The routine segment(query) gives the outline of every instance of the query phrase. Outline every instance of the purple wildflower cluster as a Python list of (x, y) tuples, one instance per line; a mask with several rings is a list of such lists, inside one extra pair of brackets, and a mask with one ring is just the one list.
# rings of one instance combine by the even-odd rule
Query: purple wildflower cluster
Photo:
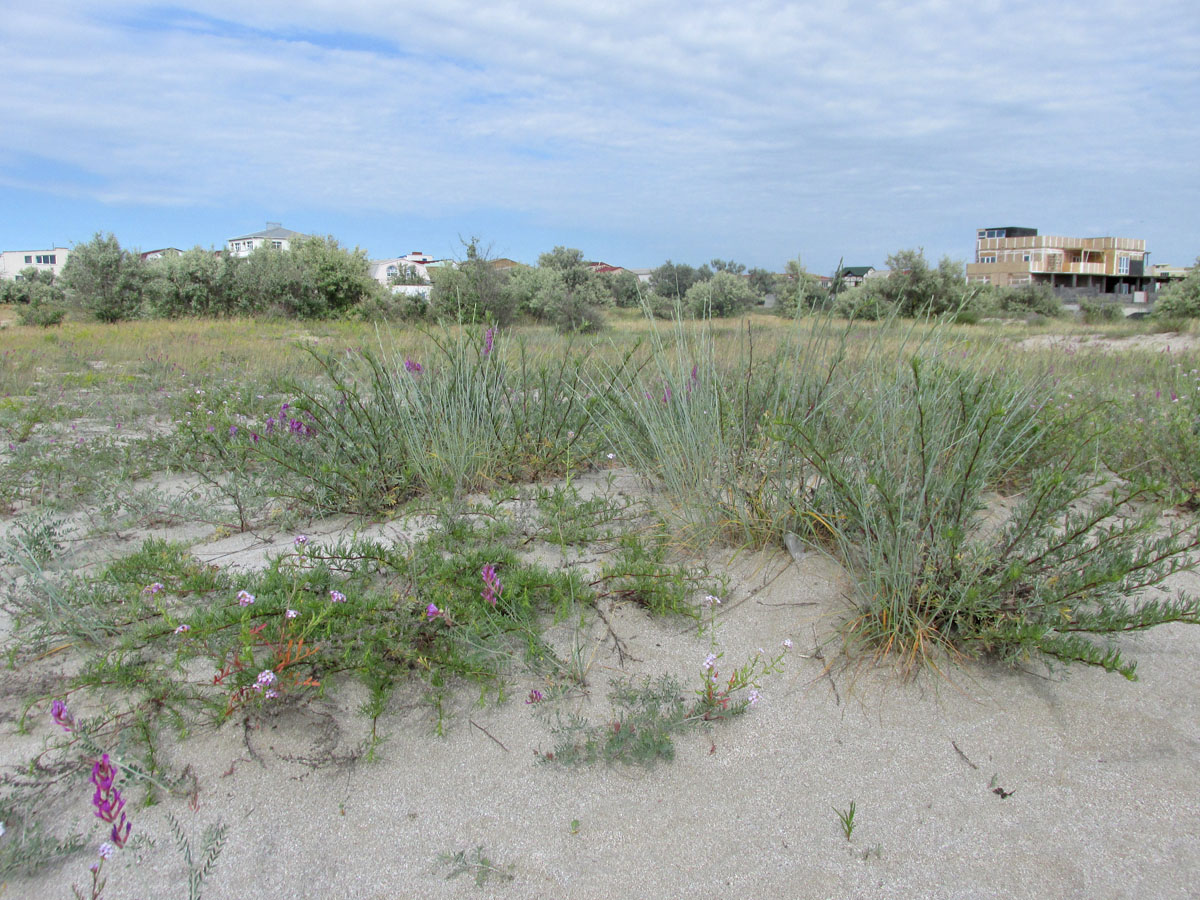
[(51, 706), (51, 712), (52, 720), (66, 731), (69, 732), (73, 731), (75, 724), (74, 716), (67, 707), (64, 701), (55, 699)]
[(97, 817), (113, 826), (110, 835), (114, 847), (123, 848), (132, 829), (123, 809), (125, 802), (115, 784), (116, 770), (110, 763), (108, 754), (103, 754), (102, 759), (94, 764), (91, 780), (96, 789), (92, 801)]
[(415, 374), (420, 374), (423, 370), (423, 366), (418, 362), (414, 361), (410, 358), (406, 358), (404, 364), (405, 371)]
[[(290, 404), (284, 403), (280, 408), (278, 415), (269, 417), (264, 424), (264, 433), (269, 435), (279, 429), (298, 436), (307, 437), (316, 433), (314, 427), (289, 413)], [(315, 424), (315, 420), (310, 413), (303, 413), (308, 417), (309, 421)], [(257, 440), (257, 435), (252, 433), (252, 439)]]
[(483, 566), (481, 573), (484, 586), (480, 596), (494, 608), (502, 591), (502, 585), (493, 565), (489, 563)]
[(487, 356), (492, 352), (493, 348), (495, 333), (496, 329), (493, 327), (489, 327), (485, 333), (485, 338), (484, 355)]
[(273, 670), (268, 669), (262, 671), (258, 676), (253, 687), (255, 691), (262, 693), (265, 699), (274, 699), (279, 696), (276, 686), (278, 683), (278, 677)]
[(239, 591), (236, 596), (239, 606), (246, 607), (255, 603), (256, 599), (255, 595), (254, 595), (244, 589)]

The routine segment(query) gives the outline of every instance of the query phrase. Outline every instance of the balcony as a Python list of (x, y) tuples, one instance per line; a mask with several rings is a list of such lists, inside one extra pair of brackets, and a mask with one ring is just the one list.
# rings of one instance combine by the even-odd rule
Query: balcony
[(1028, 271), (1036, 273), (1059, 274), (1075, 274), (1102, 275), (1106, 274), (1104, 262), (1063, 262), (1053, 258), (1047, 260), (1030, 262)]

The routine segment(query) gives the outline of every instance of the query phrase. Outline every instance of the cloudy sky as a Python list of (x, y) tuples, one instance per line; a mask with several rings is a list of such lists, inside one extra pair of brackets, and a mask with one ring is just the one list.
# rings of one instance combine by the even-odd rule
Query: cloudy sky
[(1193, 0), (971, 0), (804, 0), (666, 0), (662, 2), (442, 0), (436, 4), (303, 0), (157, 5), (16, 0), (0, 15), (0, 249), (38, 249), (84, 241), (100, 229), (137, 248), (212, 246), (276, 220), (297, 231), (333, 235), (380, 258), (418, 249), (449, 257), (476, 234), (498, 255), (529, 261), (558, 243), (581, 248), (587, 256), (632, 267), (723, 257), (775, 269), (798, 254), (813, 271), (828, 272), (838, 263), (882, 265), (887, 254), (909, 246), (966, 259), (980, 225), (1028, 225), (1052, 234), (1144, 237), (1155, 262), (1188, 263), (1200, 252), (1200, 4)]

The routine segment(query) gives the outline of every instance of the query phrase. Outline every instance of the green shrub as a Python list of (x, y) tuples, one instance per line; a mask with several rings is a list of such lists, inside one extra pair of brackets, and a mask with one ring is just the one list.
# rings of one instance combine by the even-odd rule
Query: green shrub
[(1080, 301), (1080, 316), (1085, 324), (1095, 324), (1118, 321), (1122, 321), (1124, 317), (1123, 307), (1119, 302), (1099, 299), (1085, 298)]
[[(1036, 652), (1044, 658), (1095, 665), (1133, 677), (1134, 663), (1124, 660), (1113, 640), (1124, 632), (1171, 621), (1200, 622), (1200, 600), (1186, 595), (1161, 600), (1144, 592), (1192, 565), (1200, 540), (1188, 524), (1161, 529), (1153, 508), (1142, 510), (1155, 488), (1147, 484), (1105, 486), (1075, 463), (1092, 436), (1081, 432), (1075, 419), (1051, 416), (1046, 408), (1047, 383), (1010, 370), (984, 352), (966, 360), (948, 351), (937, 329), (928, 340), (890, 353), (882, 342), (855, 372), (830, 370), (826, 377), (835, 386), (807, 417), (786, 419), (782, 430), (791, 453), (810, 461), (821, 477), (813, 502), (839, 553), (856, 577), (858, 612), (846, 626), (846, 634), (910, 665), (935, 659), (936, 653), (989, 654), (1014, 662)], [(1000, 528), (981, 528), (985, 491), (1022, 483), (1021, 500)]]

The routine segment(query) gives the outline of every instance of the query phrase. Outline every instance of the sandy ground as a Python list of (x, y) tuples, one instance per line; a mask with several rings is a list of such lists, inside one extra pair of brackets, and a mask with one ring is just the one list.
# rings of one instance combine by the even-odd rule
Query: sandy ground
[(1200, 347), (1200, 339), (1197, 335), (1172, 332), (1164, 332), (1116, 338), (1109, 338), (1101, 335), (1051, 334), (1038, 335), (1023, 339), (1016, 344), (1018, 348), (1027, 350), (1060, 349), (1072, 352), (1081, 350), (1102, 351), (1121, 351), (1138, 350), (1169, 353), (1195, 350)]
[[(840, 663), (832, 629), (846, 614), (849, 582), (834, 562), (813, 552), (800, 560), (775, 552), (709, 560), (727, 570), (734, 585), (716, 614), (716, 640), (726, 663), (740, 664), (761, 647), (771, 654), (791, 638), (785, 673), (765, 680), (762, 702), (743, 717), (680, 736), (675, 760), (650, 769), (622, 766), (565, 769), (538, 760), (554, 743), (548, 712), (522, 702), (537, 680), (517, 678), (506, 703), (479, 706), (471, 689), (459, 691), (439, 738), (431, 709), (412, 688), (397, 692), (379, 727), (387, 737), (374, 761), (347, 761), (370, 724), (354, 711), (364, 695), (355, 684), (339, 685), (328, 698), (283, 706), (167, 746), (169, 764), (192, 767), (199, 780), (198, 812), (177, 799), (133, 813), (135, 833), (153, 842), (121, 851), (106, 867), (110, 900), (187, 897), (183, 867), (165, 822), (169, 810), (199, 830), (218, 819), (229, 825), (229, 840), (203, 893), (206, 898), (397, 898), (420, 897), (588, 898), (1174, 898), (1195, 897), (1200, 874), (1200, 629), (1171, 625), (1123, 642), (1140, 662), (1138, 683), (1086, 669), (1051, 679), (1035, 665), (1027, 673), (977, 664), (906, 682), (889, 668)], [(617, 676), (670, 673), (697, 687), (710, 639), (687, 620), (650, 618), (639, 608), (617, 604), (605, 610), (632, 657), (623, 667), (602, 625), (586, 636), (592, 658), (588, 694), (558, 705), (602, 721), (608, 712), (607, 687)], [(89, 858), (81, 857), (32, 881), (9, 880), (2, 898), (69, 898), (71, 882), (85, 886)], [(197, 555), (231, 566), (261, 565), (273, 542), (244, 535), (196, 545)], [(468, 874), (452, 879), (438, 855), (478, 847), (514, 877), (477, 886)], [(45, 722), (18, 738), (12, 720), (0, 721), (3, 762), (15, 763), (50, 732)], [(835, 811), (856, 803), (856, 828), (848, 842)], [(348, 526), (332, 521), (309, 530), (314, 535)], [(565, 648), (571, 636), (561, 628), (550, 635)]]

